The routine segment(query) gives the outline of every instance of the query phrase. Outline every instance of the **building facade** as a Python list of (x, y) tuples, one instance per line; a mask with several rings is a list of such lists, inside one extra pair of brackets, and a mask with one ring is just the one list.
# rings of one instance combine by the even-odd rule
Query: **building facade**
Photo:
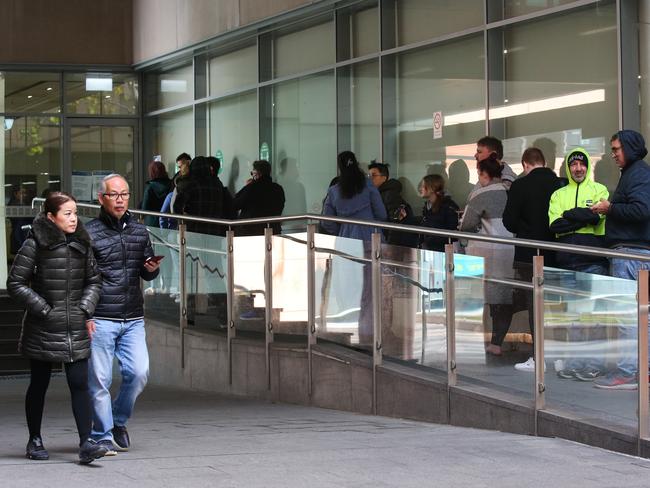
[(134, 189), (133, 205), (138, 203), (146, 177), (146, 163), (158, 155), (172, 174), (177, 154), (214, 155), (222, 160), (221, 180), (234, 192), (243, 185), (256, 158), (270, 159), (275, 180), (284, 187), (287, 199), (285, 214), (319, 212), (329, 182), (336, 174), (336, 153), (351, 148), (363, 163), (376, 159), (390, 164), (391, 176), (402, 181), (405, 197), (419, 210), (418, 183), (425, 174), (440, 173), (446, 177), (448, 192), (462, 205), (475, 180), (475, 141), (488, 133), (504, 140), (505, 158), (518, 173), (521, 153), (534, 144), (542, 149), (550, 165), (559, 171), (564, 154), (573, 146), (586, 147), (595, 162), (596, 179), (613, 189), (619, 174), (609, 154), (609, 137), (620, 128), (632, 128), (650, 137), (650, 49), (650, 0), (357, 0), (207, 1), (162, 0), (78, 1), (1, 1), (8, 13), (0, 23), (0, 122), (5, 134), (0, 140), (0, 189), (3, 193), (7, 240), (0, 244), (0, 255), (10, 258), (20, 242), (22, 226), (32, 220), (27, 206), (31, 198), (57, 188), (72, 191), (81, 201), (93, 201), (100, 178), (111, 172), (124, 173)]

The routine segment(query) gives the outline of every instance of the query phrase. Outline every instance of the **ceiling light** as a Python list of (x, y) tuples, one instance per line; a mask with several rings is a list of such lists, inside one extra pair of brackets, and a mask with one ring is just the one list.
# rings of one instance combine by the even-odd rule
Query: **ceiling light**
[(32, 95), (28, 95), (27, 98), (30, 99), (34, 97)]
[(105, 97), (106, 99), (110, 99), (111, 97), (111, 95), (106, 95)]
[(112, 76), (109, 74), (87, 74), (85, 82), (85, 87), (86, 91), (112, 91)]
[(54, 89), (52, 87), (48, 87), (47, 86), (46, 91), (51, 91)]

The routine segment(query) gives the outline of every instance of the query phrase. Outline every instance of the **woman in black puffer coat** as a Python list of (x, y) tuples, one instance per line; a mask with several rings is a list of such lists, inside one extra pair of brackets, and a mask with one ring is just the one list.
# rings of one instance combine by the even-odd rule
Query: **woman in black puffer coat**
[(49, 459), (48, 453), (44, 448), (40, 430), (45, 396), (49, 383), (53, 363), (63, 362), (71, 394), (73, 411), (80, 439), (79, 462), (86, 464), (106, 454), (107, 449), (89, 439), (92, 420), (91, 401), (88, 389), (88, 358), (90, 354), (90, 337), (94, 324), (90, 321), (99, 298), (101, 278), (95, 264), (89, 236), (77, 218), (75, 198), (62, 192), (54, 192), (45, 200), (44, 211), (34, 219), (31, 232), (16, 256), (7, 281), (7, 289), (10, 295), (26, 307), (19, 349), (30, 360), (31, 380), (27, 391), (25, 404), (29, 436), (26, 452), (28, 458), (38, 460)]

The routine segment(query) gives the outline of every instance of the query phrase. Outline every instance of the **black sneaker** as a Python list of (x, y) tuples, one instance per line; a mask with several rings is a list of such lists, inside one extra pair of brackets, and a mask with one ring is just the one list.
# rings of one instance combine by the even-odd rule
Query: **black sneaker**
[(587, 367), (581, 370), (576, 373), (576, 377), (578, 380), (588, 382), (593, 381), (597, 378), (604, 375), (604, 371), (596, 368)]
[(576, 369), (572, 368), (566, 368), (557, 372), (557, 376), (563, 379), (572, 379), (577, 377), (577, 375), (578, 371)]
[(79, 455), (80, 464), (88, 464), (95, 460), (105, 456), (108, 452), (108, 449), (106, 445), (100, 442), (97, 442), (91, 439), (88, 439), (80, 446)]
[(125, 426), (114, 426), (112, 430), (113, 438), (114, 441), (121, 451), (126, 451), (130, 448), (130, 439), (127, 430)]
[(49, 460), (49, 453), (45, 448), (43, 444), (42, 438), (39, 436), (34, 436), (30, 438), (26, 447), (26, 457), (33, 460)]
[(106, 439), (98, 441), (96, 443), (106, 448), (107, 452), (103, 455), (108, 456), (113, 456), (117, 455), (117, 452), (111, 439)]

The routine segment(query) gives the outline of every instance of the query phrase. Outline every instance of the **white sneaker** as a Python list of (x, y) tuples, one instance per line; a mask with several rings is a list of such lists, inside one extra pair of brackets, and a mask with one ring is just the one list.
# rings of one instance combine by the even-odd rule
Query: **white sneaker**
[[(527, 361), (520, 363), (515, 364), (514, 368), (517, 370), (522, 371), (531, 372), (535, 372), (535, 362), (533, 357), (529, 357)], [(544, 363), (544, 372), (546, 372), (546, 367)]]

